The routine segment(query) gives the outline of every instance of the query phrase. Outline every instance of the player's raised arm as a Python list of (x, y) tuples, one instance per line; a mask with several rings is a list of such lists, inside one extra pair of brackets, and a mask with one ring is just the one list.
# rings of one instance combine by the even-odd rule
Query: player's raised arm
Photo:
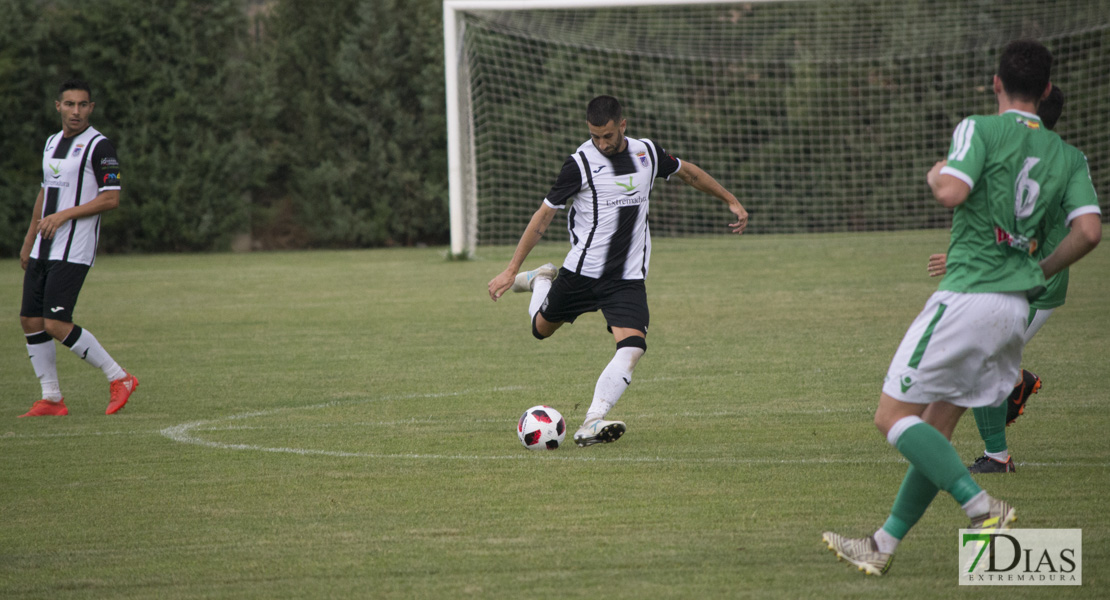
[(489, 282), (488, 288), (491, 299), (496, 301), (511, 287), (516, 276), (528, 255), (542, 237), (558, 211), (544, 202), (533, 215), (520, 240), (507, 268)]
[(692, 187), (704, 193), (717, 197), (726, 203), (736, 218), (736, 222), (729, 224), (734, 233), (742, 234), (747, 225), (748, 219), (748, 213), (734, 195), (726, 189), (710, 175), (692, 162), (683, 159), (681, 168), (675, 173), (680, 179)]

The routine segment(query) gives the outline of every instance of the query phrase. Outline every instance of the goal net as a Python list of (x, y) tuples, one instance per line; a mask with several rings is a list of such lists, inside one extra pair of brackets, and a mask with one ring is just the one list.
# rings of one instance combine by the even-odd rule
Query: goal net
[[(751, 214), (749, 233), (846, 232), (948, 227), (951, 213), (934, 202), (924, 181), (929, 167), (945, 155), (954, 126), (965, 116), (995, 111), (991, 82), (1002, 47), (1015, 38), (1036, 38), (1056, 55), (1053, 78), (1068, 98), (1057, 132), (1088, 155), (1096, 188), (1103, 192), (1103, 215), (1110, 215), (1110, 105), (1110, 0), (1019, 0), (1004, 2), (973, 0), (801, 0), (732, 2), (670, 2), (662, 0), (542, 0), (538, 1), (446, 0), (444, 5), (452, 199), (452, 252), (471, 253), (476, 244), (514, 244), (550, 187), (565, 158), (588, 137), (584, 107), (599, 94), (612, 94), (624, 103), (629, 136), (651, 138), (678, 157), (701, 166), (738, 197)], [(656, 237), (726, 233), (730, 216), (720, 202), (677, 182), (653, 190), (650, 223)], [(565, 227), (552, 226), (545, 239), (566, 240)]]

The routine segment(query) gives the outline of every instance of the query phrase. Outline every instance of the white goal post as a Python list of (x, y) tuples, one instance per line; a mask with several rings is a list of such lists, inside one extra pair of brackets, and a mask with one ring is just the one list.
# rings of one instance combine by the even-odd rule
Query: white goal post
[[(989, 83), (1002, 48), (1011, 40), (1026, 37), (1044, 42), (1056, 57), (1053, 78), (1069, 98), (1056, 131), (1087, 154), (1106, 218), (1110, 209), (1110, 114), (1104, 102), (1110, 91), (1110, 0), (1016, 0), (986, 3), (975, 0), (443, 0), (451, 253), (470, 257), (478, 245), (514, 245), (569, 154), (586, 139), (585, 106), (595, 95), (612, 94), (623, 102), (631, 136), (652, 138), (673, 154), (698, 164), (737, 195), (751, 214), (748, 233), (856, 232), (948, 227), (951, 214), (933, 201), (923, 180), (928, 168), (946, 152), (952, 131), (962, 117), (995, 110)], [(651, 228), (656, 237), (724, 234), (729, 217), (716, 200), (674, 183), (657, 186), (652, 196)], [(545, 238), (565, 241), (566, 230), (552, 226)]]

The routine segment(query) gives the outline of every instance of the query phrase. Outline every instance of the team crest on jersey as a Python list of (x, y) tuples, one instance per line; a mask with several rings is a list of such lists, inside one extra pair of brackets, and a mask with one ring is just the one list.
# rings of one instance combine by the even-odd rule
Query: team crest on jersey
[(71, 157), (78, 157), (84, 147), (84, 144), (76, 144), (73, 151), (71, 154)]
[(645, 151), (639, 151), (636, 155), (642, 167), (648, 167), (648, 158)]
[(1023, 117), (1017, 117), (1016, 119), (1018, 123), (1019, 123), (1030, 129), (1036, 130), (1041, 128), (1041, 122), (1032, 120), (1021, 118)]

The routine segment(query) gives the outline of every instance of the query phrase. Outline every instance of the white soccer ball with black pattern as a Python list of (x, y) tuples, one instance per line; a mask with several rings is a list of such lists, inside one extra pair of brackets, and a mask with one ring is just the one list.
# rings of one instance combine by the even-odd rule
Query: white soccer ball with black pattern
[(566, 432), (565, 420), (557, 410), (549, 406), (539, 405), (530, 408), (523, 413), (518, 422), (518, 436), (522, 444), (527, 448), (533, 450), (553, 450), (558, 448), (563, 442)]

